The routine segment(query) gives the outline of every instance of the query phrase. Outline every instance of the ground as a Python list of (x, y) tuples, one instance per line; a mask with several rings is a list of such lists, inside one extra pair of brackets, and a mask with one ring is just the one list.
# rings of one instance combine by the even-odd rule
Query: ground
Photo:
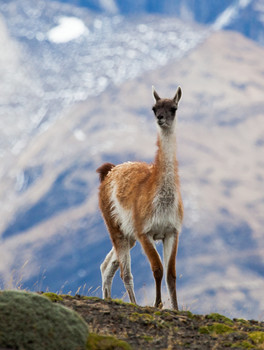
[(54, 301), (62, 304), (78, 312), (84, 319), (87, 322), (90, 332), (101, 335), (114, 336), (128, 343), (132, 349), (178, 349), (200, 349), (204, 350), (233, 349), (264, 349), (264, 322), (253, 321), (249, 321), (241, 319), (230, 319), (218, 314), (202, 315), (195, 315), (188, 311), (183, 311), (177, 312), (170, 310), (161, 310), (151, 307), (140, 307), (133, 304), (125, 303), (120, 300), (103, 300), (99, 298), (91, 297), (60, 295), (50, 293), (49, 297)]

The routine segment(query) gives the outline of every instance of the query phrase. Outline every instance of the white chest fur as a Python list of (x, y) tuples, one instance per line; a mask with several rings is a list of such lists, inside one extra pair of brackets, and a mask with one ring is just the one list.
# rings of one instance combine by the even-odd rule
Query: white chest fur
[(159, 240), (164, 238), (167, 234), (171, 233), (176, 230), (179, 232), (181, 227), (180, 221), (177, 214), (178, 210), (178, 202), (177, 193), (175, 189), (171, 187), (167, 189), (164, 185), (157, 193), (153, 201), (153, 212), (151, 218), (145, 223), (144, 228), (144, 233), (148, 234), (153, 237), (154, 240)]

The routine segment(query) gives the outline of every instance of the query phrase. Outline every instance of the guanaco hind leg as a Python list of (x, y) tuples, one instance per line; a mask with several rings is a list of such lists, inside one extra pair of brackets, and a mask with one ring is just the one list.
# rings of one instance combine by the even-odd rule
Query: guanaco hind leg
[(125, 237), (123, 233), (109, 223), (108, 227), (113, 243), (114, 248), (109, 252), (101, 266), (102, 284), (103, 294), (103, 298), (111, 298), (111, 291), (112, 281), (115, 274), (119, 266), (120, 268), (120, 272), (124, 285), (126, 289), (131, 302), (136, 304), (136, 300), (134, 290), (133, 277), (131, 271), (131, 265), (130, 250), (135, 244), (135, 239), (131, 239), (127, 237)]
[(114, 276), (116, 272), (119, 267), (119, 263), (114, 248), (112, 248), (110, 252), (107, 255), (104, 261), (100, 266), (102, 279), (102, 286), (103, 298), (111, 298), (111, 293), (112, 281)]
[(136, 304), (136, 300), (134, 291), (133, 276), (131, 272), (131, 265), (130, 250), (135, 244), (135, 240), (131, 240), (128, 238), (123, 238), (125, 237), (121, 238), (117, 243), (117, 240), (114, 244), (118, 258), (120, 269), (120, 274), (128, 294), (129, 298), (131, 302), (132, 303)]

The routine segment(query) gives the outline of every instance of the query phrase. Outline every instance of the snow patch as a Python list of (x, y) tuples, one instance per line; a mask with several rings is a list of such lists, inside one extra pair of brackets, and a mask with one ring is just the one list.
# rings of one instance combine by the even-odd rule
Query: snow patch
[(237, 8), (233, 6), (230, 6), (219, 16), (218, 17), (213, 25), (213, 29), (218, 30), (220, 30), (228, 25), (235, 17), (237, 13)]
[(244, 8), (248, 6), (252, 1), (253, 0), (239, 0), (239, 6), (240, 8)]
[(59, 25), (51, 29), (47, 34), (48, 40), (55, 43), (65, 43), (78, 38), (84, 34), (89, 32), (88, 28), (85, 25), (82, 20), (79, 19), (75, 17), (60, 17), (59, 20)]
[(253, 0), (239, 0), (235, 3), (225, 9), (217, 18), (212, 27), (216, 30), (220, 30), (227, 26), (237, 17), (238, 17), (239, 13), (240, 10), (243, 9), (249, 5), (252, 1)]
[(109, 13), (114, 14), (118, 13), (118, 8), (114, 0), (99, 0), (99, 2), (101, 6), (105, 11)]
[(79, 141), (84, 141), (86, 139), (86, 135), (85, 134), (82, 130), (78, 129), (77, 128), (74, 132), (74, 134), (75, 138)]

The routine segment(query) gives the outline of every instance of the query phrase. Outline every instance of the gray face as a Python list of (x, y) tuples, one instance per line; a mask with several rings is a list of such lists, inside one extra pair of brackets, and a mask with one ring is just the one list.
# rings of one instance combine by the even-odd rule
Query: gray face
[(161, 99), (156, 102), (152, 109), (155, 115), (157, 123), (162, 129), (168, 129), (172, 127), (174, 119), (175, 119), (176, 112), (178, 105), (174, 100), (166, 99)]

